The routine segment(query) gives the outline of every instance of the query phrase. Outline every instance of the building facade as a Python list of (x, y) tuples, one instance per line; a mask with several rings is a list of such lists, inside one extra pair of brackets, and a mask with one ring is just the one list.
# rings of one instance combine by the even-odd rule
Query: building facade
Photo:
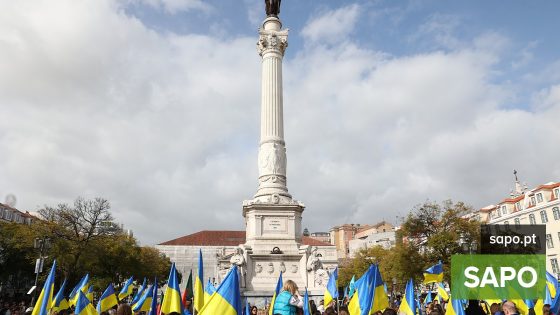
[(12, 207), (5, 204), (0, 203), (0, 222), (9, 222), (22, 224), (26, 224), (31, 225), (36, 218), (28, 212), (23, 212), (17, 209)]
[(516, 176), (515, 187), (510, 194), (511, 195), (495, 205), (489, 205), (479, 210), (475, 215), (481, 222), (489, 224), (516, 225), (522, 224), (527, 225), (546, 224), (546, 261), (548, 271), (560, 278), (560, 268), (559, 264), (560, 256), (560, 203), (559, 199), (560, 189), (560, 182), (551, 182), (540, 185), (532, 189), (528, 189), (526, 185), (521, 185)]

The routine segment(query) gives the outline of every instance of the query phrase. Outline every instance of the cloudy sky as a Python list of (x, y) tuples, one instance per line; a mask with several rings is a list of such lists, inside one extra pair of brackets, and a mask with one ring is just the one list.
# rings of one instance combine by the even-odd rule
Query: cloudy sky
[[(558, 2), (494, 1), (338, 1), (284, 0), (280, 11), (284, 26), (290, 28), (289, 46), (284, 61), (285, 134), (288, 153), (288, 186), (293, 196), (306, 204), (303, 225), (316, 232), (344, 223), (374, 223), (382, 219), (394, 222), (424, 200), (462, 200), (477, 208), (496, 202), (508, 195), (513, 183), (513, 168), (530, 187), (560, 179), (560, 54)], [(255, 48), (258, 27), (264, 16), (264, 1), (134, 0), (0, 0), (0, 202), (8, 193), (16, 194), (18, 209), (34, 211), (43, 206), (73, 201), (77, 196), (107, 198), (118, 221), (123, 222), (145, 244), (153, 244), (204, 229), (243, 229), (242, 200), (251, 198), (256, 190), (260, 87), (260, 60)]]

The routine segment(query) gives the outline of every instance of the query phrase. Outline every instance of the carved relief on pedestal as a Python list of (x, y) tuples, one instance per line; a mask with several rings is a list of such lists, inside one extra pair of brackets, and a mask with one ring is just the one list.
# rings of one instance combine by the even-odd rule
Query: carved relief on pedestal
[(274, 272), (274, 266), (272, 262), (270, 262), (269, 264), (268, 262), (268, 267), (267, 271), (270, 275), (271, 274)]
[(322, 287), (327, 285), (329, 279), (329, 275), (327, 271), (324, 269), (318, 269), (315, 273), (314, 282), (315, 286)]
[(286, 271), (286, 267), (283, 261), (282, 263), (281, 261), (280, 266), (280, 272), (285, 273)]
[(259, 151), (258, 159), (259, 173), (260, 176), (269, 175), (279, 175), (285, 177), (282, 179), (277, 176), (272, 176), (263, 180), (274, 182), (281, 180), (285, 181), (286, 171), (286, 151), (285, 147), (282, 143), (276, 142), (269, 142), (261, 144)]
[(261, 264), (256, 264), (255, 269), (255, 271), (257, 274), (262, 272), (263, 268)]
[(291, 267), (291, 272), (293, 273), (297, 273), (298, 269), (299, 269), (297, 264), (292, 264)]

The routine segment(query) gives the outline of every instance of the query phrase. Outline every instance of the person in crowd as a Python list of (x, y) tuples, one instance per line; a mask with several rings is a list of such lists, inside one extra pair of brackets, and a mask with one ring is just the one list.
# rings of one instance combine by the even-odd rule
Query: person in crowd
[(383, 311), (382, 315), (397, 315), (397, 312), (392, 308), (387, 308)]
[(502, 305), (502, 310), (504, 314), (505, 315), (517, 315), (519, 314), (515, 304), (509, 300)]
[(116, 315), (132, 315), (132, 310), (130, 305), (125, 303), (122, 303), (121, 305), (120, 303), (117, 309)]
[(322, 314), (325, 310), (324, 304), (324, 300), (322, 299), (317, 307), (317, 310)]
[(336, 311), (335, 310), (332, 306), (330, 306), (325, 309), (324, 315), (336, 315)]
[(258, 313), (258, 308), (256, 306), (252, 306), (250, 310), (250, 314), (253, 315), (257, 315)]
[(310, 313), (313, 314), (317, 311), (317, 305), (316, 305), (314, 300), (311, 300), (309, 301), (310, 305)]
[(496, 303), (492, 303), (492, 305), (490, 307), (490, 311), (491, 315), (502, 315), (501, 309), (500, 308), (500, 304)]
[(303, 301), (298, 291), (297, 284), (291, 280), (287, 280), (284, 285), (282, 290), (275, 300), (274, 307), (273, 311), (275, 315), (295, 315), (297, 308), (303, 308)]
[(473, 315), (486, 315), (484, 311), (479, 304), (479, 301), (477, 300), (469, 300), (467, 308), (465, 310), (466, 314)]

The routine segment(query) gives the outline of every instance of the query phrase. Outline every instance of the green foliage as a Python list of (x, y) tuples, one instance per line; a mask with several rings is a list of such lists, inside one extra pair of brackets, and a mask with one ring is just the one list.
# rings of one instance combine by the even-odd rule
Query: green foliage
[(20, 224), (1, 224), (0, 229), (0, 281), (4, 283), (12, 275), (23, 275), (34, 280), (34, 264), (39, 255), (39, 251), (33, 247), (35, 238), (49, 238), (51, 247), (45, 254), (47, 258), (39, 283), (43, 281), (54, 259), (57, 259), (57, 282), (67, 278), (72, 288), (86, 272), (90, 274), (91, 283), (99, 296), (109, 283), (117, 285), (133, 275), (138, 282), (145, 277), (152, 282), (155, 276), (160, 280), (166, 280), (171, 264), (169, 259), (152, 247), (140, 246), (134, 238), (125, 234), (113, 220), (108, 202), (100, 198), (89, 200), (78, 198), (72, 206), (61, 204), (56, 207), (46, 207), (39, 211), (45, 220), (36, 220), (31, 226)]
[(480, 236), (480, 222), (462, 217), (472, 211), (471, 207), (462, 202), (454, 203), (450, 201), (445, 201), (441, 204), (428, 201), (421, 205), (416, 206), (409, 214), (396, 234), (397, 245), (389, 250), (378, 246), (360, 250), (353, 259), (349, 259), (341, 264), (339, 275), (339, 286), (347, 286), (354, 274), (358, 278), (365, 272), (371, 263), (378, 263), (383, 279), (390, 289), (394, 279), (396, 283), (395, 290), (403, 291), (409, 278), (413, 278), (416, 283), (420, 283), (423, 279), (423, 271), (441, 260), (444, 265), (444, 277), (448, 282), (450, 277), (449, 270), (451, 255), (463, 252), (461, 243), (474, 244), (478, 244)]

